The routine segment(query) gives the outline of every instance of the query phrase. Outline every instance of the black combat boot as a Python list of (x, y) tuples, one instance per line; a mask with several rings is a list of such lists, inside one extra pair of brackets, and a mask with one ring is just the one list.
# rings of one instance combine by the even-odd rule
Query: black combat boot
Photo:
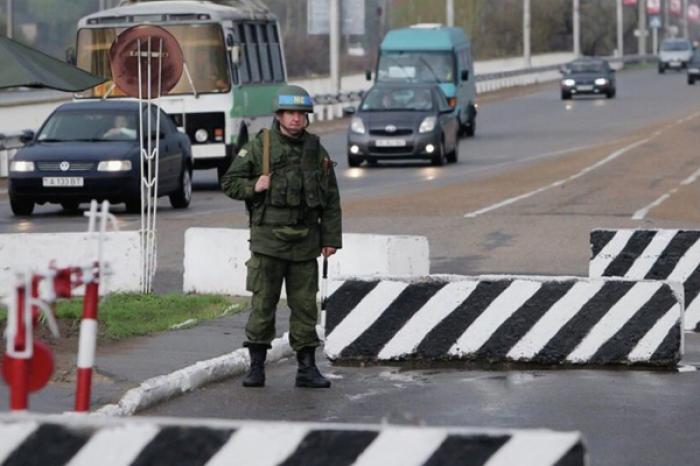
[(267, 345), (249, 344), (248, 349), (250, 357), (250, 368), (243, 382), (243, 387), (263, 387), (265, 384), (265, 379), (264, 366), (266, 358), (267, 349)]
[(298, 368), (295, 386), (297, 387), (314, 388), (328, 388), (332, 385), (329, 380), (322, 376), (315, 364), (315, 347), (303, 347), (297, 354)]

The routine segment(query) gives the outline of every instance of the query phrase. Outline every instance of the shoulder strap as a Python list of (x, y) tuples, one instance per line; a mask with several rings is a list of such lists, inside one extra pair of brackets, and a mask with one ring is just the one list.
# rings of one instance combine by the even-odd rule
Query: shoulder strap
[(262, 175), (270, 175), (270, 135), (268, 129), (263, 129), (263, 170)]

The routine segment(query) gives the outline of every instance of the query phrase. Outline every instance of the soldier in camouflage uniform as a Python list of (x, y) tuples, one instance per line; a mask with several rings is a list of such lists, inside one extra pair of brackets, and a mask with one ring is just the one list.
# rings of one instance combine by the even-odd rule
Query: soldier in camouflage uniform
[(313, 111), (312, 99), (302, 87), (283, 86), (276, 94), (273, 104), (275, 120), (268, 134), (270, 175), (263, 174), (264, 130), (240, 150), (222, 180), (223, 191), (231, 198), (245, 201), (250, 215), (250, 247), (252, 254), (247, 263), (247, 289), (253, 293), (251, 314), (246, 327), (246, 346), (250, 353), (251, 367), (242, 385), (249, 387), (262, 387), (265, 381), (264, 366), (266, 354), (275, 335), (275, 313), (284, 280), (290, 312), (290, 344), (297, 353), (298, 367), (296, 387), (329, 388), (331, 382), (321, 375), (315, 364), (315, 349), (320, 344), (315, 328), (317, 320), (318, 255), (331, 256), (341, 245), (341, 213), (339, 193), (332, 162), (316, 136), (305, 131), (308, 121), (307, 114)]

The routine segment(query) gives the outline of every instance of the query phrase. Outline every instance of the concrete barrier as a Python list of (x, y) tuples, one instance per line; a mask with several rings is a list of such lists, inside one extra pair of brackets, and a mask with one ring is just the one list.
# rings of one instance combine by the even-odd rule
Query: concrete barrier
[(647, 230), (621, 229), (609, 230), (592, 230), (590, 237), (591, 257), (589, 264), (589, 277), (623, 277), (629, 279), (642, 279), (674, 281), (683, 284), (685, 309), (684, 316), (684, 329), (690, 331), (700, 331), (700, 246), (700, 230), (677, 230), (673, 229)]
[(433, 276), (419, 279), (353, 280), (333, 283), (328, 303), (325, 353), (331, 361), (343, 362), (460, 360), (489, 363), (517, 362), (544, 365), (624, 365), (675, 366), (680, 360), (683, 342), (681, 329), (682, 295), (678, 287), (659, 281), (631, 281), (616, 279), (586, 279), (571, 277), (519, 277), (487, 276), (481, 277)]
[(28, 416), (21, 418), (0, 417), (0, 464), (40, 464), (82, 466), (173, 465), (186, 464), (267, 466), (280, 465), (377, 465), (416, 466), (425, 465), (552, 466), (556, 465), (583, 466), (588, 464), (587, 452), (580, 432), (559, 432), (541, 429), (519, 430), (348, 424), (162, 419), (152, 418), (102, 419), (95, 417), (61, 416)]
[[(8, 296), (15, 284), (16, 273), (46, 270), (52, 260), (58, 266), (86, 266), (97, 260), (97, 238), (87, 233), (20, 233), (20, 234), (0, 234), (0, 296)], [(103, 260), (111, 266), (112, 274), (104, 277), (100, 285), (100, 294), (112, 292), (139, 292), (140, 272), (139, 233), (135, 231), (107, 232), (103, 252)], [(76, 290), (76, 294), (82, 294), (82, 287)]]
[[(245, 288), (246, 267), (245, 263), (250, 256), (249, 245), (249, 231), (240, 229), (200, 228), (189, 228), (185, 234), (185, 241), (183, 291), (187, 293), (218, 293), (243, 296), (251, 295)], [(366, 276), (422, 276), (429, 273), (429, 253), (428, 242), (425, 237), (358, 234), (343, 234), (343, 248), (329, 260), (329, 277)]]

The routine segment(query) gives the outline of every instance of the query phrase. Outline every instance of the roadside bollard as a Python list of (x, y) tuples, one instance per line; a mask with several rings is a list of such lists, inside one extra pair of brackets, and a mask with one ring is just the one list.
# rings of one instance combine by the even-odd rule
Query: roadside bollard
[(99, 292), (98, 291), (99, 278), (96, 271), (83, 273), (83, 277), (85, 281), (85, 291), (81, 324), (80, 328), (79, 345), (77, 364), (77, 382), (75, 402), (75, 412), (88, 412), (90, 409), (92, 376), (95, 357), (98, 324), (97, 319)]

